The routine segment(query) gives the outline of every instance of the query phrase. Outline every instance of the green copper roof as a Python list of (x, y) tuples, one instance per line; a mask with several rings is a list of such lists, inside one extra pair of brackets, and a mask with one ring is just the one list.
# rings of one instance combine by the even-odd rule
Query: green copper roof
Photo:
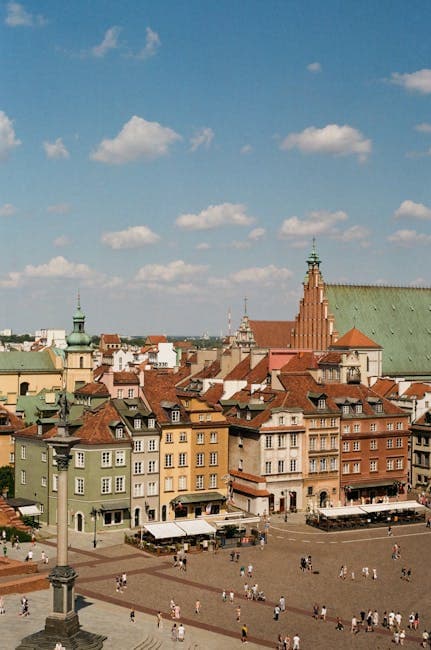
[(341, 337), (354, 326), (383, 347), (383, 374), (403, 376), (431, 376), (431, 288), (420, 288), (372, 286), (338, 285), (325, 284), (325, 292), (329, 302), (329, 313), (335, 317), (335, 328)]
[(62, 372), (56, 369), (52, 359), (48, 351), (32, 352), (11, 351), (9, 352), (0, 352), (0, 372)]

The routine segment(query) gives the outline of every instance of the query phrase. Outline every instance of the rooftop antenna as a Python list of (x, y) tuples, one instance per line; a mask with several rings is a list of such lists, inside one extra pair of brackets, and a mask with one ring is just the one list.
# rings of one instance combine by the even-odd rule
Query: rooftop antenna
[(231, 307), (229, 307), (228, 310), (228, 336), (231, 336)]
[(249, 315), (247, 313), (247, 305), (248, 299), (246, 295), (244, 298), (244, 314), (245, 316)]

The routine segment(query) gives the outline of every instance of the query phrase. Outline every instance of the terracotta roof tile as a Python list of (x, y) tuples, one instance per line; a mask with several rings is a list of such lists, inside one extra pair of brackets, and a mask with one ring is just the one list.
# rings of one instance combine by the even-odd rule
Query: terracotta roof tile
[(254, 338), (258, 347), (265, 348), (282, 348), (289, 347), (291, 343), (292, 331), (295, 325), (295, 321), (275, 321), (253, 320), (248, 321), (253, 332)]
[(84, 385), (75, 390), (75, 395), (97, 396), (102, 397), (109, 397), (110, 394), (108, 389), (104, 383), (100, 382), (92, 382)]
[(113, 376), (114, 385), (129, 385), (127, 384), (139, 385), (139, 378), (137, 374), (133, 372), (123, 371), (119, 372), (113, 372), (114, 378)]
[(431, 385), (426, 383), (420, 382), (414, 382), (401, 394), (404, 396), (412, 397), (416, 399), (423, 399), (426, 393), (431, 393)]
[(265, 477), (248, 473), (233, 469), (231, 469), (230, 471), (229, 469), (229, 474), (234, 477), (242, 478), (242, 479), (256, 483), (266, 483), (266, 481)]
[(336, 342), (330, 346), (331, 349), (338, 348), (363, 348), (382, 349), (382, 346), (373, 341), (357, 328), (353, 327), (340, 338)]
[(253, 488), (243, 484), (236, 482), (232, 482), (232, 487), (235, 492), (239, 492), (248, 495), (256, 497), (265, 497), (270, 496), (270, 491), (263, 489), (259, 489)]

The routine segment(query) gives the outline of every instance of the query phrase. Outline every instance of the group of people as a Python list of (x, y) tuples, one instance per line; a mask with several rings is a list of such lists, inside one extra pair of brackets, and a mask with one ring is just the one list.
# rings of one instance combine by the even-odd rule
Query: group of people
[(124, 571), (121, 575), (117, 575), (115, 579), (116, 585), (116, 592), (119, 593), (123, 593), (124, 589), (128, 588), (127, 587), (127, 575)]
[(302, 572), (308, 571), (311, 572), (313, 568), (312, 563), (312, 559), (311, 555), (307, 555), (309, 556), (302, 556), (300, 559), (300, 568)]
[(277, 642), (277, 650), (300, 650), (300, 637), (297, 632), (292, 638), (288, 635), (279, 634)]
[(187, 568), (187, 560), (186, 553), (184, 550), (180, 550), (178, 553), (173, 556), (173, 566), (175, 567), (179, 567), (181, 571), (182, 571), (186, 572)]

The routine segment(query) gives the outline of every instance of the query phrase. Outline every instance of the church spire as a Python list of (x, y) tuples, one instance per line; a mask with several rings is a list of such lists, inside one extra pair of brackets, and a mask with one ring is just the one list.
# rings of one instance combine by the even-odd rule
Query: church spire
[(317, 252), (316, 245), (316, 241), (315, 237), (313, 237), (312, 250), (307, 260), (307, 261), (309, 268), (311, 268), (315, 266), (319, 267), (321, 262)]

